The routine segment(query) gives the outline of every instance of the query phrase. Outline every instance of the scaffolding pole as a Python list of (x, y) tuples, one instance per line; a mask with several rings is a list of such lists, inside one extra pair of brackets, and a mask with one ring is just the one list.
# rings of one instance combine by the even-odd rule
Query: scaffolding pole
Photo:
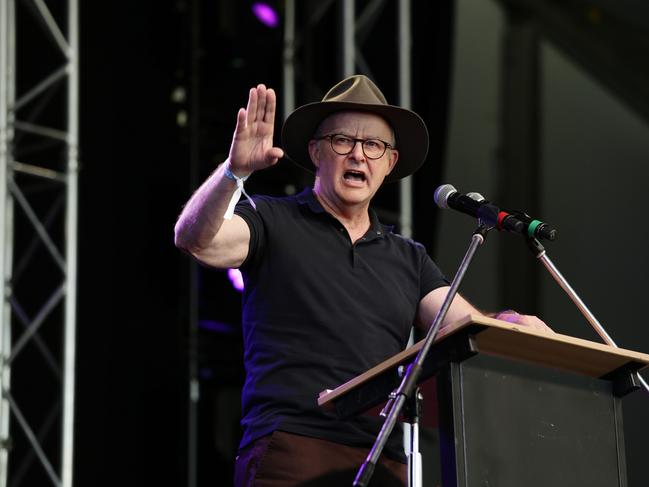
[[(399, 103), (401, 107), (410, 109), (412, 104), (411, 97), (411, 5), (410, 0), (399, 0), (398, 9), (398, 38), (399, 68), (398, 72), (399, 80)], [(400, 233), (406, 237), (411, 238), (413, 234), (413, 210), (412, 205), (413, 201), (412, 176), (408, 176), (400, 181)]]
[(15, 96), (14, 86), (15, 76), (14, 70), (15, 50), (15, 24), (14, 1), (0, 0), (0, 152), (0, 246), (0, 274), (3, 280), (2, 287), (2, 309), (0, 315), (0, 457), (0, 487), (6, 487), (11, 443), (9, 435), (10, 407), (8, 392), (11, 376), (10, 364), (5, 363), (11, 352), (11, 308), (9, 300), (12, 269), (12, 202), (8, 195), (8, 181), (11, 175), (13, 131), (13, 114), (9, 107), (13, 104)]
[[(71, 487), (73, 482), (76, 333), (77, 250), (79, 145), (79, 63), (78, 0), (67, 1), (67, 29), (61, 29), (62, 19), (57, 20), (44, 0), (27, 0), (18, 4), (45, 26), (46, 36), (42, 50), (53, 49), (56, 56), (63, 56), (63, 63), (28, 89), (21, 86), (21, 95), (17, 97), (16, 78), (16, 57), (22, 38), (17, 33), (16, 0), (0, 0), (0, 246), (0, 273), (4, 279), (0, 318), (0, 487), (18, 487), (33, 469), (31, 464), (37, 461), (52, 485), (59, 487)], [(26, 359), (15, 365), (16, 360), (33, 341), (60, 385), (60, 397), (51, 400), (50, 409), (43, 417), (28, 416), (21, 404), (21, 398), (12, 392), (12, 383), (42, 380), (41, 370)], [(19, 271), (35, 259), (37, 249), (42, 249), (60, 271), (60, 281), (51, 286), (47, 300), (34, 306), (33, 300), (21, 295), (21, 289), (44, 288), (41, 282), (30, 283), (29, 279), (41, 279)], [(57, 168), (44, 167), (38, 158), (33, 162), (22, 158), (39, 151), (23, 150), (24, 139), (56, 140), (62, 146), (64, 155)], [(35, 102), (48, 97), (64, 96), (66, 114), (59, 114), (64, 127), (53, 127), (39, 120), (41, 110), (31, 109)], [(19, 225), (33, 233), (30, 245), (17, 245), (14, 230)], [(49, 344), (40, 334), (41, 327), (60, 327), (60, 338)], [(36, 180), (44, 183), (49, 191), (25, 191), (20, 184)], [(21, 61), (21, 66), (38, 65), (43, 60), (33, 57)], [(49, 348), (55, 349), (62, 343), (58, 364)], [(60, 434), (60, 441), (52, 448), (49, 434)], [(14, 448), (20, 434), (27, 447), (19, 450)], [(51, 207), (47, 215), (39, 215), (38, 207)], [(52, 92), (64, 82), (67, 89)], [(15, 137), (20, 132), (31, 137)], [(17, 162), (16, 154), (26, 154)], [(55, 313), (62, 305), (63, 313)]]

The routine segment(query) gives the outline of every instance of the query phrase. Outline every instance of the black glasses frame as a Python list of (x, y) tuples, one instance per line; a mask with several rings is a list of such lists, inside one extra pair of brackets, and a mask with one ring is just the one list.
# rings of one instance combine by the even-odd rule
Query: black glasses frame
[[(361, 142), (361, 147), (364, 155), (369, 159), (374, 160), (380, 159), (385, 154), (388, 149), (393, 149), (394, 147), (389, 143), (383, 140), (378, 138), (362, 139), (352, 137), (345, 134), (335, 133), (314, 138), (314, 140), (321, 140), (328, 139), (330, 143), (332, 149), (336, 154), (341, 155), (347, 155), (351, 153), (354, 149), (357, 143)], [(369, 141), (378, 141), (384, 144), (385, 147), (383, 151), (379, 156), (373, 157), (369, 156), (366, 152), (365, 147), (365, 143)], [(349, 151), (342, 153), (334, 148), (333, 138), (337, 136), (341, 136), (349, 139), (354, 142)]]

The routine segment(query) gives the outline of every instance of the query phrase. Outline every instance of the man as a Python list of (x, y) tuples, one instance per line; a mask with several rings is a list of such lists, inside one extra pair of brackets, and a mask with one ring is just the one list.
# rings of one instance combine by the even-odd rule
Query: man
[[(448, 291), (448, 283), (420, 244), (391, 233), (369, 208), (371, 200), (384, 181), (394, 181), (413, 173), (424, 161), (428, 146), (428, 133), (422, 119), (412, 111), (388, 105), (381, 91), (366, 76), (352, 76), (333, 87), (321, 101), (300, 107), (287, 117), (281, 137), (288, 156), (296, 163), (316, 173), (314, 186), (298, 195), (285, 198), (256, 197), (238, 204), (231, 219), (223, 219), (233, 198), (237, 200), (247, 175), (275, 164), (285, 153), (272, 145), (276, 99), (273, 90), (260, 85), (250, 90), (247, 109), (240, 109), (228, 159), (201, 186), (187, 203), (176, 225), (176, 245), (206, 264), (218, 268), (241, 267), (245, 282), (243, 329), (247, 378), (243, 392), (243, 437), (236, 467), (236, 485), (276, 486), (350, 483), (378, 431), (379, 420), (365, 416), (344, 422), (317, 407), (317, 392), (341, 384), (404, 348), (413, 322), (425, 329), (431, 324)], [(398, 434), (393, 434), (373, 480), (373, 485), (405, 485), (406, 472)], [(444, 325), (479, 311), (458, 295), (452, 303)], [(542, 329), (546, 326), (538, 318), (513, 315), (518, 322)]]

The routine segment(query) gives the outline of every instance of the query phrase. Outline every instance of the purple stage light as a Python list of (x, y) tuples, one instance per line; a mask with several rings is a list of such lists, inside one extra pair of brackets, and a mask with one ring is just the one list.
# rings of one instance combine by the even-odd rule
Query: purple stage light
[(272, 28), (276, 28), (279, 24), (279, 17), (276, 11), (269, 5), (265, 3), (259, 2), (255, 2), (252, 6), (252, 10), (257, 19), (265, 25)]
[(242, 292), (244, 288), (244, 284), (243, 279), (241, 272), (237, 269), (228, 269), (228, 276), (234, 288), (239, 291)]
[(199, 320), (198, 327), (203, 330), (224, 334), (231, 334), (236, 333), (238, 329), (235, 325), (223, 322), (211, 320), (205, 319), (207, 320)]

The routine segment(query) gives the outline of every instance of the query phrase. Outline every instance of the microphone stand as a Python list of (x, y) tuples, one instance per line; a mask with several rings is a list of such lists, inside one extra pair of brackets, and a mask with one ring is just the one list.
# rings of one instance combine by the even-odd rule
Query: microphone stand
[(397, 390), (392, 392), (384, 409), (387, 413), (386, 418), (372, 448), (357, 474), (353, 484), (354, 487), (365, 487), (371, 478), (376, 465), (390, 434), (395, 426), (406, 400), (410, 400), (415, 390), (423, 365), (440, 327), (456, 294), (460, 284), (478, 247), (484, 243), (487, 232), (494, 227), (483, 224), (479, 219), (480, 226), (473, 233), (471, 242), (462, 262), (459, 267), (443, 303), (427, 333), (424, 343), (413, 362), (408, 367), (400, 385)]
[[(594, 315), (573, 289), (548, 256), (544, 247), (536, 238), (527, 239), (529, 248), (538, 260), (539, 259), (554, 279), (567, 294), (590, 324), (595, 331), (602, 339), (605, 343), (615, 348), (619, 348)], [(634, 372), (647, 393), (649, 394), (649, 386), (639, 372)]]

